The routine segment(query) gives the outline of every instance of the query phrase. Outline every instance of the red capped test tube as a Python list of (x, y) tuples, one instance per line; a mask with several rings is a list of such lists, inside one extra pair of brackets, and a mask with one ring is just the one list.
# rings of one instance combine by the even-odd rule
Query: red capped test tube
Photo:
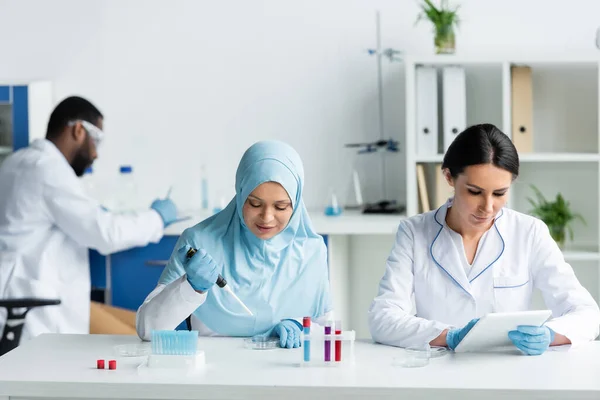
[[(336, 362), (340, 362), (342, 358), (342, 341), (338, 338), (336, 338), (335, 343), (335, 360)], [(335, 335), (341, 335), (342, 333), (342, 324), (339, 320), (335, 322)]]

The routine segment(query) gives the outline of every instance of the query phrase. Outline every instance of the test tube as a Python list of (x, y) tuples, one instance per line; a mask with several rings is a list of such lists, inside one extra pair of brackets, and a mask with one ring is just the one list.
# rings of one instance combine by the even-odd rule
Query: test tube
[(303, 332), (305, 336), (304, 345), (304, 361), (309, 363), (310, 359), (310, 334), (311, 318), (309, 317), (304, 317), (303, 320)]
[[(336, 337), (335, 344), (335, 360), (336, 362), (340, 362), (342, 357), (342, 342), (339, 337)], [(339, 320), (335, 322), (335, 335), (341, 335), (342, 333), (342, 324)]]
[[(324, 348), (324, 361), (329, 362), (331, 361), (331, 340), (328, 338), (325, 339)], [(324, 328), (324, 331), (325, 335), (331, 335), (331, 327), (332, 323), (330, 321), (326, 321)]]

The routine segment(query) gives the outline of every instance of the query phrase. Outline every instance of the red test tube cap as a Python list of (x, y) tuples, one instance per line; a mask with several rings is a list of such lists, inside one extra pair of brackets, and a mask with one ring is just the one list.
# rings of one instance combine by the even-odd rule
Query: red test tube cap
[(105, 369), (105, 360), (99, 359), (101, 360), (97, 360), (97, 369)]
[(116, 360), (109, 360), (109, 370), (116, 370)]
[(303, 320), (303, 327), (310, 327), (311, 325), (311, 318), (309, 317), (304, 317)]

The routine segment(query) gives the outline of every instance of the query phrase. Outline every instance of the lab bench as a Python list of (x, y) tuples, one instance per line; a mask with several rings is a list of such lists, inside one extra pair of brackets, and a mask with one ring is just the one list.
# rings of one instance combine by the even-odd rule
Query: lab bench
[[(345, 322), (345, 326), (356, 331), (358, 337), (369, 337), (366, 318), (366, 312), (371, 301), (377, 293), (377, 285), (384, 272), (386, 259), (392, 247), (396, 230), (403, 216), (399, 215), (365, 215), (355, 211), (345, 211), (341, 216), (329, 217), (315, 211), (310, 213), (314, 229), (324, 237), (328, 251), (328, 261), (332, 296), (336, 317)], [(205, 219), (208, 215), (198, 212), (192, 211), (184, 214), (190, 215), (191, 219), (174, 224), (166, 228), (164, 236), (159, 242), (104, 256), (93, 250), (89, 251), (93, 298), (115, 306), (131, 310), (137, 310), (147, 296), (155, 287), (163, 269), (173, 250), (177, 240), (183, 231)]]
[[(544, 399), (600, 399), (600, 342), (592, 342), (577, 348), (548, 351), (540, 356), (523, 356), (515, 349), (499, 352), (477, 353), (450, 353), (430, 360), (429, 364), (420, 368), (402, 368), (395, 361), (402, 355), (403, 349), (375, 344), (368, 340), (355, 341), (355, 364), (344, 367), (300, 367), (303, 349), (252, 350), (243, 347), (243, 338), (200, 337), (198, 347), (205, 352), (206, 366), (199, 374), (145, 374), (137, 370), (144, 357), (117, 357), (113, 349), (116, 345), (140, 343), (136, 336), (43, 334), (27, 342), (0, 358), (0, 400), (53, 398), (70, 399), (281, 399), (289, 400), (312, 399), (445, 399), (449, 400)], [(116, 370), (97, 370), (97, 359), (116, 360)]]

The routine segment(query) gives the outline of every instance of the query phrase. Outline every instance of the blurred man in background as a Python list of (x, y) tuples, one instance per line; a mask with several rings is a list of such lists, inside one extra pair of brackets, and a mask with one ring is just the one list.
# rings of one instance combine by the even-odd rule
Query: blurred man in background
[[(88, 333), (90, 328), (90, 296), (91, 286), (88, 253), (90, 248), (106, 254), (158, 242), (162, 238), (165, 227), (177, 220), (177, 208), (170, 199), (155, 200), (148, 211), (124, 214), (109, 212), (86, 193), (79, 178), (97, 157), (97, 151), (103, 140), (103, 116), (93, 104), (80, 97), (68, 97), (58, 104), (50, 116), (45, 139), (39, 139), (8, 157), (0, 167), (0, 299), (29, 298), (60, 299), (61, 305), (35, 308), (27, 314), (21, 341), (43, 333)], [(0, 314), (0, 333), (5, 322), (4, 314)]]

